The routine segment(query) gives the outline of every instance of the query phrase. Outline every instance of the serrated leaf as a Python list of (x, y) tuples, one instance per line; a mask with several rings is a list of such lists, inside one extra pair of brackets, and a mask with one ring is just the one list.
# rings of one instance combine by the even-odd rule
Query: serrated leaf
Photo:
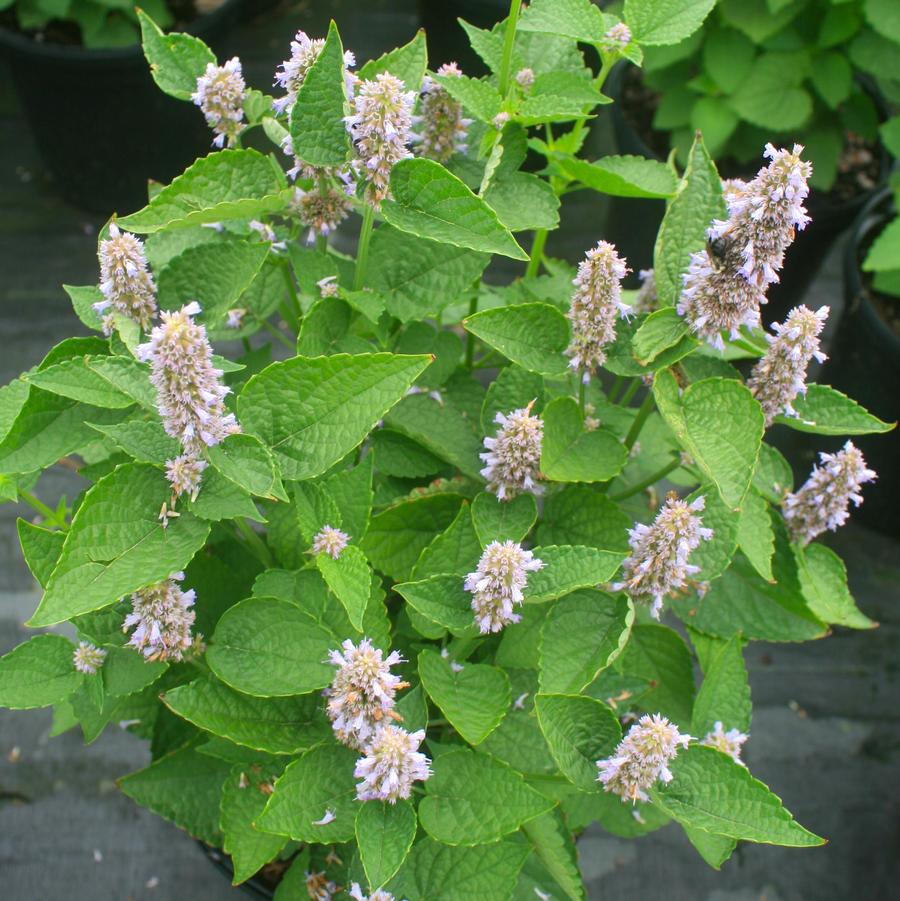
[(208, 449), (209, 461), (225, 476), (253, 495), (274, 499), (287, 500), (271, 454), (265, 446), (254, 436), (243, 434), (230, 435), (222, 442)]
[(116, 409), (126, 409), (135, 403), (133, 398), (116, 388), (99, 374), (88, 367), (89, 357), (74, 357), (59, 362), (41, 370), (23, 375), (23, 380), (45, 391), (98, 407)]
[(453, 574), (462, 577), (470, 571), (481, 554), (481, 544), (476, 533), (469, 505), (463, 504), (453, 522), (447, 530), (440, 534), (426, 547), (416, 564), (413, 574), (416, 580), (421, 580), (436, 574)]
[(503, 100), (498, 90), (486, 80), (472, 78), (464, 75), (456, 76), (451, 75), (445, 76), (437, 75), (434, 79), (475, 118), (485, 123), (491, 124), (501, 109)]
[(218, 471), (217, 467), (210, 465), (204, 472), (198, 497), (190, 500), (186, 509), (200, 518), (214, 522), (241, 517), (258, 522), (264, 521), (248, 492)]
[(529, 31), (561, 35), (587, 43), (595, 43), (602, 42), (604, 35), (615, 21), (614, 17), (606, 15), (596, 6), (588, 0), (534, 0), (523, 12), (518, 28), (523, 31)]
[(150, 66), (150, 71), (156, 84), (163, 92), (180, 100), (190, 100), (192, 93), (196, 91), (198, 77), (204, 74), (208, 64), (217, 62), (215, 56), (202, 40), (189, 34), (181, 33), (165, 34), (146, 13), (138, 9), (137, 14), (141, 29), (143, 52)]
[(608, 757), (621, 739), (622, 733), (617, 718), (610, 708), (595, 699), (583, 696), (541, 693), (535, 697), (535, 708), (540, 725), (552, 754), (563, 774), (582, 791), (599, 791), (597, 760)]
[(369, 601), (372, 572), (362, 551), (356, 545), (347, 545), (336, 560), (326, 553), (316, 554), (316, 564), (329, 588), (343, 605), (354, 629), (362, 630), (365, 611)]
[(597, 675), (617, 658), (628, 640), (634, 619), (634, 609), (630, 601), (620, 595), (615, 597), (594, 589), (582, 589), (565, 596), (551, 608), (541, 630), (539, 674), (540, 690), (545, 693), (578, 694), (595, 679)]
[(323, 688), (330, 683), (334, 675), (334, 668), (327, 662), (329, 650), (334, 646), (334, 638), (293, 604), (273, 598), (254, 597), (230, 607), (219, 620), (205, 657), (214, 674), (227, 685), (243, 693), (264, 698), (281, 697), (303, 694)]
[(344, 120), (344, 109), (346, 98), (344, 60), (344, 52), (336, 24), (332, 20), (324, 45), (306, 74), (297, 93), (297, 98), (288, 116), (293, 150), (298, 158), (315, 167), (340, 167), (346, 162), (350, 149), (349, 135)]
[(646, 365), (656, 358), (660, 353), (679, 342), (690, 331), (686, 321), (679, 316), (673, 308), (667, 307), (651, 313), (639, 327), (632, 340), (632, 351), (641, 364)]
[(592, 163), (587, 161), (570, 158), (560, 162), (563, 171), (572, 178), (580, 181), (593, 190), (613, 196), (647, 198), (668, 198), (674, 196), (678, 187), (678, 180), (671, 168), (659, 161), (631, 155), (616, 156), (611, 154)]
[(699, 29), (715, 4), (716, 0), (626, 0), (624, 8), (624, 17), (636, 41), (647, 46), (678, 44)]
[(139, 462), (157, 465), (164, 465), (166, 461), (180, 455), (182, 451), (180, 443), (167, 435), (159, 421), (130, 420), (112, 425), (90, 425), (95, 429), (112, 440), (116, 446)]
[(389, 428), (382, 428), (372, 434), (372, 446), (378, 461), (377, 466), (379, 473), (400, 478), (421, 478), (436, 474), (447, 466), (446, 462), (416, 441), (399, 432)]
[(574, 838), (559, 811), (551, 811), (523, 824), (522, 830), (528, 839), (537, 857), (562, 891), (572, 901), (580, 901), (586, 897), (578, 864), (578, 857)]
[(141, 234), (149, 234), (165, 228), (180, 228), (238, 218), (249, 219), (283, 208), (288, 200), (282, 194), (286, 187), (286, 178), (274, 160), (252, 149), (226, 149), (199, 159), (161, 191), (141, 210), (118, 220), (119, 227)]
[(590, 431), (586, 430), (583, 417), (575, 400), (569, 397), (554, 399), (544, 410), (543, 417), (545, 426), (541, 459), (541, 472), (548, 479), (558, 482), (602, 482), (610, 480), (620, 472), (628, 460), (628, 451), (615, 434), (603, 427)]
[(503, 367), (489, 386), (483, 404), (481, 414), (481, 428), (483, 433), (489, 435), (495, 431), (497, 423), (496, 417), (498, 413), (507, 414), (513, 410), (525, 407), (534, 401), (534, 412), (539, 414), (543, 406), (544, 382), (542, 376), (515, 365)]
[(111, 604), (136, 589), (167, 578), (172, 573), (183, 569), (206, 541), (210, 526), (185, 511), (165, 529), (158, 518), (159, 510), (170, 494), (170, 487), (163, 474), (153, 467), (141, 464), (127, 464), (121, 466), (95, 484), (87, 493), (72, 522), (58, 564), (50, 578), (38, 609), (29, 622), (33, 627), (50, 625)]
[(150, 367), (131, 357), (121, 356), (99, 356), (88, 359), (89, 368), (100, 375), (119, 390), (131, 396), (142, 407), (156, 414), (156, 392), (150, 380)]
[(427, 65), (427, 49), (425, 33), (420, 29), (409, 43), (386, 53), (377, 59), (366, 63), (358, 72), (360, 78), (366, 80), (374, 78), (376, 74), (387, 71), (402, 80), (407, 90), (418, 91), (421, 85)]
[(459, 749), (442, 754), (433, 761), (433, 775), (425, 783), (426, 794), (418, 806), (419, 820), (424, 830), (433, 838), (446, 844), (472, 846), (490, 843), (516, 830), (525, 822), (550, 810), (554, 803), (545, 798), (528, 785), (522, 776), (504, 763), (486, 755), (480, 755), (468, 749)]
[(684, 825), (743, 840), (794, 847), (809, 847), (824, 844), (823, 840), (796, 823), (777, 797), (762, 783), (752, 777), (746, 768), (736, 763), (728, 756), (711, 748), (691, 746), (680, 752), (670, 764), (673, 778), (667, 785), (659, 785), (651, 790), (652, 800), (667, 813)]
[(830, 386), (814, 384), (810, 384), (805, 394), (798, 395), (792, 404), (798, 416), (778, 416), (776, 422), (799, 431), (827, 435), (852, 435), (889, 432), (896, 427), (896, 423), (885, 422), (870, 413), (853, 400)]
[(529, 303), (486, 310), (469, 317), (463, 323), (467, 330), (524, 369), (541, 374), (560, 376), (569, 371), (569, 363), (563, 352), (568, 345), (570, 336), (569, 326), (564, 316), (557, 308), (544, 303)]
[(309, 695), (281, 698), (258, 698), (232, 690), (226, 685), (212, 678), (201, 678), (167, 691), (162, 695), (163, 703), (176, 714), (199, 728), (237, 744), (272, 754), (296, 754), (306, 750), (329, 736), (331, 731), (320, 710), (318, 698)]
[(545, 564), (542, 569), (530, 574), (525, 592), (525, 603), (540, 603), (560, 597), (580, 588), (592, 587), (607, 582), (613, 575), (626, 554), (581, 546), (549, 546), (534, 548), (534, 556)]
[(149, 767), (130, 774), (119, 780), (119, 787), (124, 794), (142, 806), (171, 821), (194, 837), (214, 846), (220, 846), (221, 836), (219, 829), (219, 800), (223, 784), (231, 769), (231, 764), (199, 753), (191, 746), (167, 755), (153, 762)]
[(387, 222), (404, 232), (485, 253), (495, 253), (520, 260), (527, 260), (528, 256), (517, 243), (509, 231), (502, 225), (494, 211), (459, 179), (438, 163), (424, 158), (402, 160), (393, 167), (390, 180), (393, 199), (383, 202), (382, 212)]
[(98, 331), (102, 329), (101, 317), (93, 307), (95, 303), (102, 301), (104, 297), (98, 286), (94, 285), (86, 286), (80, 286), (62, 285), (71, 300), (73, 308), (80, 321), (88, 328)]
[(441, 710), (451, 724), (469, 744), (476, 745), (483, 741), (499, 724), (505, 715), (511, 703), (511, 690), (509, 680), (503, 670), (486, 664), (465, 663), (461, 671), (454, 672), (449, 661), (442, 658), (437, 651), (425, 650), (418, 655), (418, 669), (423, 687), (431, 699)]
[(428, 357), (378, 353), (352, 356), (345, 354), (310, 359), (302, 357), (272, 364), (247, 382), (238, 399), (239, 418), (246, 431), (257, 435), (273, 451), (285, 478), (301, 480), (321, 474), (359, 444), (378, 420), (401, 398), (430, 361)]
[(510, 540), (518, 542), (523, 541), (537, 519), (537, 504), (532, 494), (519, 495), (507, 501), (500, 501), (491, 492), (480, 492), (473, 501), (471, 513), (474, 529), (483, 548), (492, 541), (501, 541)]
[(368, 455), (362, 462), (352, 468), (335, 471), (325, 479), (323, 484), (335, 502), (340, 514), (342, 528), (355, 540), (359, 541), (366, 533), (371, 514), (373, 499), (373, 459)]
[(493, 179), (489, 188), (484, 195), (484, 199), (496, 213), (502, 224), (512, 232), (539, 229), (555, 229), (559, 224), (559, 213), (560, 201), (549, 184), (537, 176), (528, 173), (516, 172), (506, 176)]
[(738, 524), (737, 538), (739, 547), (756, 570), (764, 579), (771, 581), (773, 577), (771, 560), (774, 553), (775, 540), (766, 500), (755, 490), (751, 489), (744, 498)]
[(707, 864), (719, 871), (722, 864), (729, 859), (737, 844), (736, 840), (728, 837), (713, 834), (697, 828), (683, 826), (684, 831), (689, 840)]
[(877, 624), (859, 610), (848, 588), (846, 568), (841, 558), (825, 545), (813, 543), (803, 548), (795, 547), (801, 590), (811, 611), (824, 622), (837, 624), (852, 628), (874, 628)]
[(733, 109), (745, 120), (754, 125), (776, 131), (786, 131), (798, 128), (806, 124), (813, 110), (812, 98), (804, 88), (797, 86), (797, 80), (802, 77), (802, 73), (795, 74), (797, 69), (795, 54), (769, 52), (757, 57), (746, 77), (730, 99)]
[[(273, 792), (264, 811), (257, 819), (257, 827), (264, 831), (288, 836), (297, 841), (316, 843), (336, 843), (351, 841), (355, 835), (355, 820), (357, 813), (356, 789), (353, 772), (358, 753), (342, 746), (330, 744), (312, 748), (291, 764), (276, 782)], [(330, 809), (335, 818), (330, 823), (315, 825)]]
[[(463, 588), (463, 577), (455, 574), (438, 574), (419, 581), (399, 583), (394, 586), (394, 590), (421, 615), (447, 629), (453, 634), (470, 636), (476, 634), (476, 630), (470, 595)], [(470, 563), (474, 569), (477, 558)]]
[(361, 860), (370, 886), (374, 888), (382, 886), (396, 874), (409, 853), (417, 831), (417, 819), (416, 812), (408, 801), (401, 800), (393, 805), (379, 801), (366, 802), (359, 807), (355, 823), (355, 832)]
[(613, 551), (629, 552), (628, 532), (633, 522), (609, 498), (586, 486), (571, 485), (545, 499), (542, 520), (535, 535), (541, 545), (581, 545)]
[(75, 669), (73, 662), (74, 647), (68, 639), (59, 635), (45, 634), (33, 637), (0, 658), (0, 706), (15, 709), (25, 709), (49, 706), (60, 702), (72, 694), (83, 682), (84, 676)]
[(46, 586), (48, 580), (59, 559), (65, 539), (65, 533), (61, 531), (52, 531), (20, 518), (16, 520), (17, 531), (23, 555), (29, 569), (42, 588)]
[(699, 739), (714, 729), (716, 722), (720, 722), (725, 730), (736, 729), (742, 732), (749, 732), (751, 717), (751, 705), (750, 688), (742, 651), (742, 640), (738, 635), (722, 643), (712, 655), (705, 668), (703, 682), (695, 698), (692, 717), (691, 733)]

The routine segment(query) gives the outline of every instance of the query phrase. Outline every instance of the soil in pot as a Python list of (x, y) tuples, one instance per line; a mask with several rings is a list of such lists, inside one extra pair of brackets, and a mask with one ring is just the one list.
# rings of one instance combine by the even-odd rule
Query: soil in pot
[[(769, 287), (768, 304), (761, 310), (764, 325), (783, 320), (791, 308), (800, 302), (834, 242), (846, 229), (887, 176), (890, 165), (882, 148), (848, 132), (834, 187), (828, 192), (812, 190), (806, 204), (813, 221), (797, 237), (786, 258), (779, 282)], [(610, 74), (605, 91), (617, 101), (612, 108), (613, 128), (618, 153), (639, 155), (665, 160), (670, 147), (668, 134), (654, 129), (651, 124), (661, 96), (644, 83), (637, 67), (620, 65)], [(634, 248), (630, 261), (634, 271), (652, 266), (653, 245), (652, 241), (665, 208), (661, 202), (651, 203), (617, 198), (609, 222)], [(760, 163), (748, 166), (727, 159), (716, 162), (723, 177), (753, 177)]]
[[(20, 32), (0, 27), (0, 53), (5, 58), (25, 115), (56, 192), (77, 207), (105, 215), (115, 210), (123, 214), (146, 203), (147, 179), (169, 182), (198, 156), (206, 155), (211, 149), (211, 134), (198, 108), (163, 94), (154, 84), (140, 46), (89, 50), (73, 42), (76, 36), (66, 23), (51, 23), (40, 42)], [(186, 26), (218, 51), (239, 13), (243, 0), (228, 0), (217, 11), (197, 18)]]

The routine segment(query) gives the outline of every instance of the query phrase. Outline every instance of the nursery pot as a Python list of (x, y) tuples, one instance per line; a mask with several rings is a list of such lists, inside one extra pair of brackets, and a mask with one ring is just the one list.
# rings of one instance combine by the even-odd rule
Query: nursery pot
[[(844, 283), (845, 307), (830, 353), (819, 380), (845, 393), (883, 420), (896, 421), (900, 415), (900, 403), (897, 392), (900, 381), (900, 335), (885, 319), (877, 307), (878, 299), (860, 267), (870, 244), (888, 222), (893, 212), (893, 203), (890, 191), (885, 188), (871, 199), (855, 221), (844, 254)], [(900, 518), (897, 514), (900, 492), (900, 434), (897, 429), (885, 434), (855, 436), (851, 439), (862, 451), (869, 466), (878, 473), (877, 481), (863, 490), (865, 501), (853, 515), (870, 526), (886, 533), (900, 536)], [(816, 440), (817, 449), (834, 450), (844, 442), (836, 439)], [(886, 302), (900, 305), (900, 299), (887, 298)]]
[[(768, 303), (760, 310), (764, 325), (783, 320), (791, 309), (800, 303), (833, 244), (886, 181), (889, 173), (889, 161), (884, 149), (880, 147), (879, 185), (869, 191), (861, 192), (846, 201), (831, 194), (813, 190), (805, 203), (812, 221), (804, 230), (797, 232), (795, 240), (786, 255), (779, 282), (770, 286), (767, 293)], [(609, 219), (610, 238), (626, 256), (633, 272), (653, 266), (653, 251), (656, 233), (665, 211), (665, 202), (614, 197)], [(615, 153), (637, 155), (660, 160), (660, 154), (650, 147), (625, 116), (622, 103), (626, 64), (619, 64), (610, 72), (604, 90), (615, 102), (611, 108)]]
[[(211, 133), (198, 107), (165, 95), (154, 83), (140, 44), (120, 48), (88, 49), (81, 46), (39, 42), (13, 30), (0, 27), (0, 52), (5, 60), (39, 152), (58, 194), (77, 207), (96, 213), (127, 212), (146, 204), (148, 179), (168, 182), (211, 147)], [(221, 7), (192, 21), (186, 29), (216, 48), (236, 20), (243, 0), (226, 0)]]
[[(225, 852), (211, 847), (198, 839), (196, 843), (200, 846), (207, 858), (218, 871), (231, 883), (234, 876), (234, 871), (231, 859)], [(273, 899), (274, 891), (260, 876), (256, 875), (235, 887), (243, 891), (245, 895), (257, 898)]]

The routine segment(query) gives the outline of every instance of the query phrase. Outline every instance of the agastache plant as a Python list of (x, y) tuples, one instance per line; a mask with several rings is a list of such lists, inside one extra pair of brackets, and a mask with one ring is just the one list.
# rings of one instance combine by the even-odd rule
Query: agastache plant
[[(800, 149), (771, 147), (757, 177), (723, 183), (699, 135), (684, 169), (634, 157), (590, 160), (585, 139), (612, 66), (640, 61), (658, 4), (628, 0), (622, 20), (586, 0), (568, 1), (561, 20), (554, 0), (515, 3), (494, 32), (466, 27), (490, 74), (477, 78), (428, 60), (425, 35), (357, 68), (333, 22), (326, 34), (287, 34), (275, 98), (244, 84), (239, 59), (221, 65), (197, 37), (167, 36), (141, 11), (145, 53), (160, 88), (203, 109), (221, 144), (133, 211), (116, 211), (98, 235), (99, 283), (67, 287), (84, 336), (64, 341), (0, 393), (0, 495), (32, 509), (17, 525), (24, 556), (44, 594), (28, 625), (42, 631), (0, 659), (0, 704), (16, 709), (53, 707), (57, 728), (80, 728), (89, 741), (117, 722), (149, 742), (151, 763), (118, 781), (122, 791), (231, 859), (236, 884), (273, 872), (313, 899), (483, 899), (582, 897), (575, 839), (588, 825), (640, 835), (664, 821), (690, 835), (709, 864), (720, 867), (740, 840), (813, 847), (824, 840), (800, 825), (740, 758), (750, 726), (746, 644), (800, 639), (783, 617), (760, 616), (749, 596), (794, 612), (806, 638), (824, 637), (834, 625), (871, 625), (853, 606), (842, 565), (817, 539), (842, 524), (874, 476), (853, 444), (827, 455), (795, 492), (789, 462), (764, 438), (768, 425), (820, 437), (891, 429), (828, 386), (808, 382), (826, 346), (823, 311), (798, 307), (767, 338), (756, 328), (758, 309), (804, 223), (809, 169)], [(608, 238), (599, 191), (668, 200), (653, 267), (637, 293), (623, 287), (628, 264)], [(581, 222), (580, 250), (565, 260), (544, 252), (573, 191), (599, 211)], [(43, 471), (79, 471), (77, 493), (58, 502)], [(699, 22), (673, 15), (657, 31), (673, 44), (685, 42)]]

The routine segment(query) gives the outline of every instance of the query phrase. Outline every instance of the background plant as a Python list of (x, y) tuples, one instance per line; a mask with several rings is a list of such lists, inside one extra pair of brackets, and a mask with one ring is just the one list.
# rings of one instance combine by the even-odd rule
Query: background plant
[[(6, 499), (32, 504), (38, 521), (18, 521), (24, 556), (45, 593), (29, 624), (39, 629), (70, 621), (78, 641), (42, 632), (0, 660), (0, 703), (15, 708), (54, 707), (54, 732), (79, 726), (89, 742), (115, 721), (150, 741), (153, 764), (120, 781), (126, 794), (233, 857), (237, 882), (277, 857), (292, 861), (283, 885), (409, 898), (511, 897), (516, 890), (583, 898), (574, 839), (590, 822), (631, 837), (676, 820), (708, 863), (719, 867), (740, 840), (807, 846), (821, 844), (740, 761), (752, 714), (742, 646), (749, 640), (803, 641), (824, 636), (832, 625), (873, 626), (852, 602), (842, 561), (817, 539), (872, 477), (851, 445), (829, 459), (794, 493), (789, 465), (763, 438), (768, 420), (815, 434), (858, 434), (891, 428), (827, 385), (802, 388), (806, 365), (819, 349), (817, 325), (788, 323), (767, 341), (758, 327), (705, 335), (693, 306), (677, 313), (684, 275), (695, 288), (731, 262), (706, 249), (708, 224), (722, 234), (753, 228), (697, 138), (685, 170), (619, 156), (588, 162), (575, 156), (607, 71), (623, 53), (639, 60), (638, 42), (677, 42), (699, 25), (711, 4), (627, 3), (623, 26), (588, 3), (535, 2), (491, 31), (468, 30), (493, 73), (482, 80), (427, 66), (424, 37), (357, 67), (333, 24), (325, 39), (296, 35), (274, 98), (246, 86), (236, 60), (221, 67), (201, 41), (142, 22), (144, 49), (160, 88), (198, 107), (223, 145), (167, 186), (153, 185), (147, 206), (101, 229), (99, 285), (66, 288), (89, 337), (69, 338), (0, 393), (0, 486)], [(620, 318), (639, 298), (619, 288), (627, 264), (599, 235), (578, 268), (543, 255), (545, 233), (557, 226), (560, 195), (583, 186), (669, 200), (656, 249), (654, 312)], [(92, 486), (52, 508), (38, 498), (41, 472), (63, 461)], [(748, 317), (801, 210), (788, 207), (750, 285)], [(776, 149), (753, 191), (781, 172), (801, 184), (807, 176), (798, 151)], [(353, 214), (361, 227), (355, 260), (330, 247), (330, 236)], [(509, 284), (481, 283), (493, 255), (520, 262), (525, 272)], [(520, 171), (530, 145), (548, 161), (541, 174)], [(748, 383), (728, 360), (760, 358)], [(600, 50), (598, 75), (586, 68), (583, 46)], [(213, 354), (209, 341), (234, 350), (235, 360)], [(663, 477), (685, 495), (659, 496)], [(528, 255), (516, 235), (534, 232)]]

